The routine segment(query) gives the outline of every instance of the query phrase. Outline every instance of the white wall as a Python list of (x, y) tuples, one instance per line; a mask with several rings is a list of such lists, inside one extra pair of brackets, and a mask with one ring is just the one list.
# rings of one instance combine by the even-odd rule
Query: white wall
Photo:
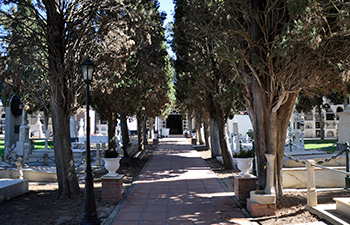
[(236, 115), (235, 114), (234, 119), (230, 120), (229, 118), (228, 123), (228, 128), (231, 133), (233, 129), (232, 123), (235, 118), (238, 122), (238, 130), (239, 134), (243, 135), (247, 134), (246, 133), (249, 129), (253, 129), (252, 126), (250, 119), (248, 115)]

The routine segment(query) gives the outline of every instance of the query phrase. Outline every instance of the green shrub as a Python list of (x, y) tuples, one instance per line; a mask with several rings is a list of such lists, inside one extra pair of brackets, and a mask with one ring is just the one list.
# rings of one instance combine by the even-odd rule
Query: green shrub
[(240, 150), (239, 152), (234, 154), (233, 157), (236, 158), (253, 158), (254, 156), (255, 155), (253, 150), (249, 150), (245, 151), (244, 150)]
[(118, 152), (114, 150), (108, 150), (104, 152), (104, 158), (114, 158), (118, 157)]
[(254, 131), (251, 129), (249, 129), (246, 133), (251, 140), (255, 139), (254, 138)]

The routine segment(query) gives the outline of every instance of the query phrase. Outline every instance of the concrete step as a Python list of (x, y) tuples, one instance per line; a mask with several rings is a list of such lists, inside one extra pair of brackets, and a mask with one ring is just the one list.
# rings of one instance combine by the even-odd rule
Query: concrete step
[(9, 200), (10, 199), (16, 197), (25, 193), (28, 192), (28, 180), (16, 179), (0, 179), (0, 203), (5, 200)]
[(348, 215), (344, 215), (343, 213), (339, 213), (336, 209), (336, 204), (318, 204), (317, 206), (313, 207), (308, 207), (308, 209), (311, 213), (316, 215), (320, 218), (325, 220), (330, 223), (334, 225), (349, 225), (350, 223), (350, 219)]
[(340, 213), (342, 213), (348, 216), (350, 216), (350, 198), (336, 198), (332, 199), (336, 202), (336, 210)]

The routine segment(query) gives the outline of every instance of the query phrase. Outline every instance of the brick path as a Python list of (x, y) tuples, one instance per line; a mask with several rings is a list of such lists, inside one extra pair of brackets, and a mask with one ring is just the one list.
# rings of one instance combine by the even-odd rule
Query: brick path
[(249, 221), (231, 199), (234, 193), (225, 191), (221, 183), (219, 183), (215, 174), (209, 169), (208, 169), (199, 155), (184, 138), (168, 138), (162, 140), (143, 172), (134, 184), (133, 190), (127, 197), (117, 212), (113, 225), (141, 225), (145, 224), (154, 225), (167, 225), (180, 224), (185, 225), (189, 224), (193, 225), (216, 224), (250, 224)]

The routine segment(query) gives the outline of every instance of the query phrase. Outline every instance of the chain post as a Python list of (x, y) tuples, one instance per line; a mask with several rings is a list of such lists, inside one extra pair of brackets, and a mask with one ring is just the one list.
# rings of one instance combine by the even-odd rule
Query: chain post
[(252, 141), (252, 149), (254, 153), (253, 162), (253, 170), (252, 171), (253, 175), (257, 176), (256, 165), (256, 154), (255, 147), (255, 143), (256, 142)]
[[(349, 147), (349, 142), (346, 142), (346, 148), (345, 152), (346, 156), (346, 172), (350, 172), (349, 169), (349, 151), (350, 145)], [(346, 175), (345, 179), (346, 189), (349, 189), (350, 187), (350, 179), (349, 175)]]

